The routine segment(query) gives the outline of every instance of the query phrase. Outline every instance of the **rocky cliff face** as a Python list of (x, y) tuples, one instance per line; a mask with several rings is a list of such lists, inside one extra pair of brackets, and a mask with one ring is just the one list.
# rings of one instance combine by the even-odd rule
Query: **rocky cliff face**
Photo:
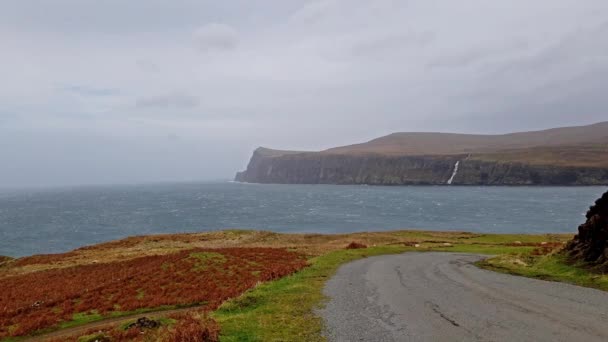
[(363, 143), (333, 148), (317, 152), (280, 151), (260, 148), (255, 151), (246, 170), (236, 175), (236, 180), (245, 182), (270, 183), (402, 185), (412, 184), (495, 185), (608, 185), (608, 121), (591, 125), (557, 128), (548, 130), (497, 135), (409, 132), (392, 134)]
[(565, 250), (571, 257), (573, 261), (580, 261), (595, 267), (599, 270), (604, 272), (608, 271), (608, 191), (589, 209), (586, 215), (587, 221), (578, 227), (578, 233), (573, 240), (568, 243)]
[[(608, 184), (608, 169), (587, 167), (561, 167), (526, 164), (522, 163), (476, 160), (467, 154), (420, 156), (394, 156), (378, 154), (339, 154), (307, 152), (283, 154), (277, 151), (265, 149), (258, 149), (254, 153), (246, 170), (237, 174), (235, 180), (244, 182), (267, 183), (322, 184), (413, 185), (432, 185), (447, 184), (451, 178), (453, 185), (597, 185)], [(455, 166), (458, 161), (458, 168), (455, 173)]]

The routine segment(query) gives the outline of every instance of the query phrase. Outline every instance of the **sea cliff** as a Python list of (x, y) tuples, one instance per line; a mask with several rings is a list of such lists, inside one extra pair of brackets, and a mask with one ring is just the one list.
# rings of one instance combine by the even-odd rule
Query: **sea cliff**
[[(441, 185), (450, 183), (455, 185), (608, 185), (608, 168), (543, 165), (536, 165), (517, 162), (508, 162), (479, 160), (466, 154), (439, 156), (395, 156), (376, 154), (353, 155), (341, 154), (328, 154), (309, 152), (282, 154), (278, 151), (260, 148), (255, 151), (245, 171), (237, 173), (235, 180), (243, 182), (293, 184), (357, 184), (380, 185)], [(457, 161), (458, 167), (455, 173)]]
[(246, 170), (237, 174), (235, 180), (244, 182), (267, 183), (328, 184), (411, 185), (608, 185), (608, 121), (590, 125), (556, 128), (546, 130), (493, 135), (420, 132), (393, 133), (364, 143), (332, 148), (317, 152), (282, 151), (264, 148), (259, 148), (254, 151)]

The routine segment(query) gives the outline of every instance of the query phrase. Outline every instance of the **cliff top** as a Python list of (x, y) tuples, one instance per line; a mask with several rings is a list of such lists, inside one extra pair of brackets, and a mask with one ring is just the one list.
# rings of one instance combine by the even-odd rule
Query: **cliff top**
[(315, 153), (338, 155), (354, 155), (377, 154), (397, 156), (444, 155), (470, 155), (471, 159), (508, 162), (517, 162), (542, 165), (590, 167), (597, 167), (604, 168), (608, 167), (608, 122), (600, 122), (593, 125), (556, 128), (546, 130), (493, 135), (426, 132), (405, 132), (395, 133), (363, 143), (333, 148), (318, 152), (278, 150), (260, 147), (253, 154), (262, 157), (278, 157), (292, 154)]
[(375, 153), (405, 155), (436, 155), (478, 153), (491, 153), (499, 151), (504, 151), (526, 149), (550, 149), (558, 147), (598, 146), (608, 144), (608, 122), (602, 122), (593, 125), (557, 128), (546, 130), (496, 135), (463, 134), (447, 133), (417, 132), (395, 133), (363, 143), (334, 148), (323, 151), (323, 153), (351, 154), (368, 153)]

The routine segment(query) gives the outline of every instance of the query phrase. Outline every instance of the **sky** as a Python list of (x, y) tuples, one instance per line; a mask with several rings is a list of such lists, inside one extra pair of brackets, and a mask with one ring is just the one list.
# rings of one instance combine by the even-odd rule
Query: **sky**
[(315, 150), (361, 142), (397, 131), (429, 131), (475, 133), (503, 133), (591, 123), (608, 120), (608, 0), (520, 0), (498, 1), (476, 0), (236, 0), (216, 1), (194, 0), (55, 0), (51, 1), (5, 0), (0, 3), (0, 187), (47, 186), (213, 180), (228, 179), (245, 166), (251, 153), (258, 145), (282, 149)]

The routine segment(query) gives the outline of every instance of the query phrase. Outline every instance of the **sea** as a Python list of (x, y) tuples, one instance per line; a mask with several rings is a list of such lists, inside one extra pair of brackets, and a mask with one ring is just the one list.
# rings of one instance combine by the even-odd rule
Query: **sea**
[(448, 186), (380, 186), (245, 184), (225, 181), (221, 182), (79, 187), (44, 189), (0, 189), (0, 255), (18, 256), (64, 252), (86, 245), (137, 235), (168, 233), (211, 231), (225, 229), (253, 229), (289, 233), (339, 233), (404, 229), (478, 232), (491, 233), (575, 233), (589, 206), (606, 191), (607, 187), (492, 187)]

